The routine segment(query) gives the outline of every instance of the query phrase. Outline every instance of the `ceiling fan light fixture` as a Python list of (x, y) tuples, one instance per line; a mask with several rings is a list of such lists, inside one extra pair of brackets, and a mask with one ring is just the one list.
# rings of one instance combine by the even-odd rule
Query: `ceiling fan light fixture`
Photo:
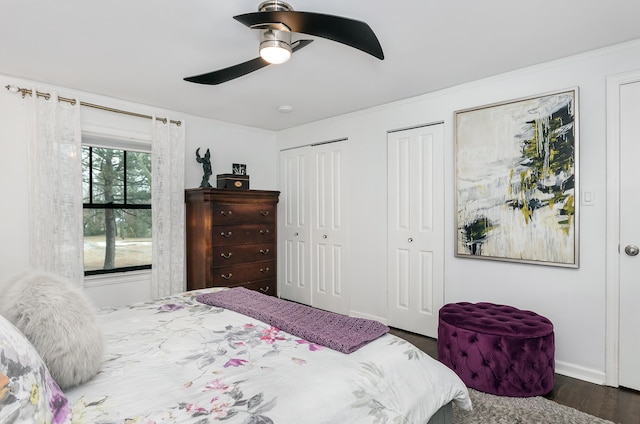
[(281, 41), (267, 41), (260, 44), (260, 56), (266, 61), (272, 64), (280, 64), (285, 62), (289, 60), (291, 56), (291, 46)]
[(291, 41), (291, 32), (286, 31), (273, 30), (270, 29), (262, 31), (259, 52), (260, 50), (260, 56), (266, 61), (272, 64), (280, 64), (289, 60), (292, 54)]

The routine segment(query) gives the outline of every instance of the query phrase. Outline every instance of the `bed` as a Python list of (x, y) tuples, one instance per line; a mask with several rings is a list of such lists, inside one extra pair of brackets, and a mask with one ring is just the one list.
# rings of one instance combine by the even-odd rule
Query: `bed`
[(282, 331), (274, 326), (231, 310), (202, 303), (196, 297), (215, 292), (219, 289), (204, 289), (123, 307), (101, 309), (97, 315), (105, 340), (104, 359), (99, 373), (89, 381), (65, 391), (74, 424), (117, 423), (265, 423), (450, 423), (452, 402), (464, 409), (472, 408), (467, 388), (452, 371), (403, 339), (387, 333), (349, 354), (337, 351)]

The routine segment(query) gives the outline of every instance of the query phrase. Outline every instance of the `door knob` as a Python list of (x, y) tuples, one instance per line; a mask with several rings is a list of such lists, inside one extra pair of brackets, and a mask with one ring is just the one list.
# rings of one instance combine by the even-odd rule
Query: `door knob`
[(627, 245), (624, 250), (625, 250), (625, 253), (629, 256), (635, 256), (639, 254), (640, 253), (640, 249), (638, 246), (634, 245)]

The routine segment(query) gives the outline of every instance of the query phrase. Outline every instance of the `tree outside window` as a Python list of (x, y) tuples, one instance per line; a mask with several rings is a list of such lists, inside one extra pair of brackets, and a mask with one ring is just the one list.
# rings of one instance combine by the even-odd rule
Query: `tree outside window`
[(83, 166), (84, 258), (85, 275), (134, 270), (151, 268), (151, 153), (89, 146), (83, 146), (82, 162)]

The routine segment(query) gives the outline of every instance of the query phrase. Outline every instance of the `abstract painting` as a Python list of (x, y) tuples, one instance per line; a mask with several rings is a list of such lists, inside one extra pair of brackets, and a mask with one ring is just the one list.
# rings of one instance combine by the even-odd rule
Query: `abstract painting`
[(579, 264), (578, 173), (578, 89), (570, 90), (455, 111), (455, 171), (456, 231), (457, 237), (455, 256), (461, 257), (489, 259), (578, 268)]

